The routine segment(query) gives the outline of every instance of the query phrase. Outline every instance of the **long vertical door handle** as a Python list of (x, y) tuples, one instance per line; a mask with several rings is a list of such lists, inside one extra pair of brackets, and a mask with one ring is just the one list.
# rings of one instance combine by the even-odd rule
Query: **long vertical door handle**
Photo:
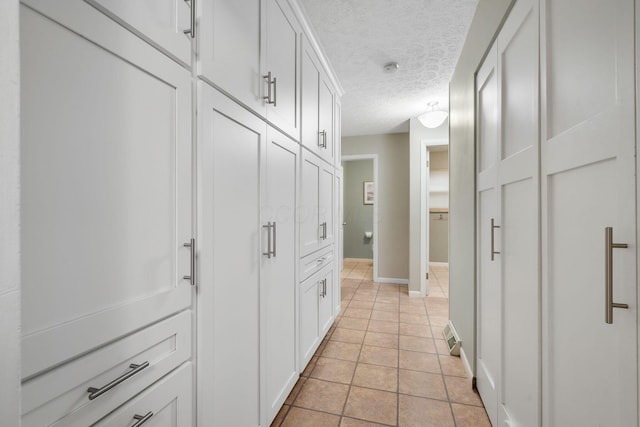
[(196, 16), (196, 6), (195, 1), (197, 0), (185, 0), (185, 2), (190, 3), (190, 28), (183, 31), (185, 35), (189, 35), (192, 39), (195, 38)]
[(276, 107), (277, 107), (277, 78), (274, 77), (272, 82), (273, 86), (273, 106)]
[(191, 238), (189, 243), (186, 243), (182, 246), (190, 248), (190, 275), (182, 277), (184, 278), (182, 279), (189, 280), (191, 285), (195, 287), (196, 281), (196, 247), (195, 238)]
[(606, 227), (605, 230), (605, 311), (605, 324), (613, 324), (613, 308), (619, 308), (628, 309), (630, 305), (626, 304), (616, 303), (613, 300), (613, 248), (628, 248), (628, 244), (624, 243), (613, 243), (613, 227)]
[(500, 228), (500, 226), (496, 225), (495, 224), (495, 219), (491, 217), (491, 261), (494, 261), (494, 255), (499, 254), (500, 254), (500, 252), (494, 250), (495, 246), (495, 232), (494, 232), (496, 228)]
[(271, 235), (272, 223), (268, 221), (267, 225), (263, 225), (262, 227), (267, 229), (267, 251), (262, 253), (265, 256), (270, 259), (272, 255), (272, 249), (271, 251), (272, 243), (272, 233)]
[(276, 224), (275, 220), (272, 224), (272, 231), (273, 235), (272, 238), (273, 248), (271, 252), (272, 255), (275, 259), (276, 255), (276, 245), (277, 241), (276, 232)]

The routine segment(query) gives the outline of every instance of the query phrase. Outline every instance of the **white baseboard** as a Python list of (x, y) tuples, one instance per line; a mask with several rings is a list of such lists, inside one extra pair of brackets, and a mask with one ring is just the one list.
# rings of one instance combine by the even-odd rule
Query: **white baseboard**
[(373, 281), (378, 282), (380, 282), (393, 284), (408, 285), (408, 279), (390, 278), (378, 277)]
[(470, 377), (473, 377), (474, 375), (470, 365), (463, 347), (461, 347), (460, 350), (460, 357), (467, 372)]
[(409, 291), (408, 293), (410, 298), (412, 298), (423, 297), (422, 293), (419, 291)]

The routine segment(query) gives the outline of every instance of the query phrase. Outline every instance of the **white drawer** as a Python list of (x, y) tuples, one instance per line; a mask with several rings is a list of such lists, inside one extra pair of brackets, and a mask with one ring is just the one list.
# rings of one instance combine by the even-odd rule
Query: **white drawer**
[(334, 261), (334, 254), (333, 245), (313, 253), (305, 257), (300, 260), (300, 274), (299, 281), (301, 282), (315, 273), (324, 267), (330, 264)]
[[(192, 343), (192, 312), (187, 310), (52, 370), (23, 383), (22, 390), (22, 425), (38, 427), (56, 425), (64, 418), (63, 425), (85, 427), (97, 421), (161, 378), (191, 357)], [(88, 388), (109, 389), (102, 394), (90, 400)], [(111, 388), (106, 386), (116, 384)]]
[(177, 370), (168, 375), (124, 405), (112, 414), (99, 422), (94, 426), (105, 427), (142, 426), (147, 420), (152, 425), (158, 427), (185, 427), (192, 426), (192, 409), (193, 405), (192, 384), (192, 375), (193, 367), (191, 363), (186, 363)]

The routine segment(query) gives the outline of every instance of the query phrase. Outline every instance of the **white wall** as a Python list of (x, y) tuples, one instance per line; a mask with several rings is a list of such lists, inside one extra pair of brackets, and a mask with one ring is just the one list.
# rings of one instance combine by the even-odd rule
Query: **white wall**
[(421, 193), (421, 152), (423, 140), (432, 141), (445, 142), (448, 138), (448, 123), (447, 119), (440, 127), (433, 129), (429, 129), (423, 126), (416, 118), (410, 119), (410, 232), (409, 289), (410, 292), (420, 292), (422, 277), (420, 270), (420, 253), (422, 230)]
[(462, 341), (462, 350), (475, 373), (475, 204), (475, 125), (474, 121), (475, 73), (492, 41), (513, 0), (480, 0), (450, 84), (450, 127), (449, 160), (450, 164), (449, 265), (450, 296), (449, 305), (450, 317)]
[(20, 277), (19, 200), (19, 46), (18, 42), (19, 32), (18, 0), (1, 0), (0, 5), (0, 201), (0, 344), (0, 423), (4, 426), (19, 426), (20, 422)]

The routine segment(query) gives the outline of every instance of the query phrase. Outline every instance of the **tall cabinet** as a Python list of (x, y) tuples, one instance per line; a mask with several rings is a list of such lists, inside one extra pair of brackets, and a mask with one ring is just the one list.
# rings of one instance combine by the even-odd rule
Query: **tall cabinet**
[[(20, 21), (22, 109), (21, 195), (22, 201), (22, 425), (114, 426), (152, 424), (167, 426), (270, 425), (305, 367), (301, 357), (301, 332), (310, 313), (315, 320), (314, 345), (323, 337), (335, 317), (337, 288), (333, 254), (334, 212), (336, 108), (341, 90), (320, 50), (296, 0), (135, 1), (22, 0)], [(315, 124), (327, 130), (320, 141), (331, 148), (329, 158), (312, 154), (302, 146), (302, 39), (316, 60)], [(301, 215), (310, 207), (315, 239), (322, 241), (301, 256), (302, 233), (309, 229)], [(303, 291), (313, 275), (314, 304), (307, 308)], [(312, 159), (318, 172), (314, 179), (307, 173), (303, 159)]]
[(635, 66), (636, 59), (634, 1), (588, 2), (557, 0), (517, 0), (477, 74), (477, 361), (477, 386), (493, 425), (551, 426), (570, 425), (638, 426), (637, 208), (633, 201), (637, 192)]

